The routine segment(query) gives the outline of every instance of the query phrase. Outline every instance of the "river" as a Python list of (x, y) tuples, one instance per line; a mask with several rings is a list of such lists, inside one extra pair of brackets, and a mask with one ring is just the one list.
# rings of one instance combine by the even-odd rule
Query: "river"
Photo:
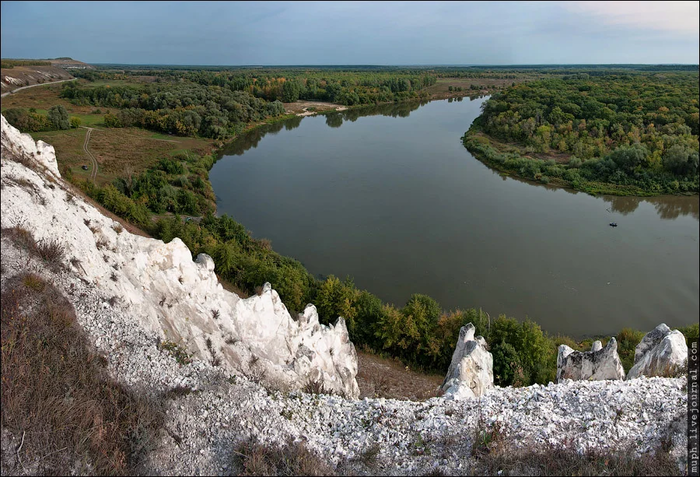
[(502, 176), (472, 157), (459, 140), (479, 113), (483, 99), (462, 100), (392, 105), (296, 119), (255, 130), (233, 143), (210, 172), (219, 214), (227, 213), (251, 231), (254, 237), (271, 239), (275, 251), (299, 259), (313, 275), (353, 276), (356, 286), (370, 291), (386, 301), (402, 307), (413, 292), (433, 296), (444, 309), (479, 307), (493, 315), (504, 314), (520, 319), (531, 318), (549, 332), (580, 336), (615, 333), (625, 326), (648, 331), (663, 321), (673, 327), (696, 322), (699, 310), (699, 197), (642, 198), (593, 196)]

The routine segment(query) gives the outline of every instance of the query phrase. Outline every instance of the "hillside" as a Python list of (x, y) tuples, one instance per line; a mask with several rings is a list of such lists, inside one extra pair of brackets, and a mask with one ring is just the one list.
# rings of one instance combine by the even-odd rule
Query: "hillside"
[(95, 69), (92, 65), (68, 58), (59, 58), (61, 59), (39, 60), (2, 60), (2, 68), (0, 68), (0, 85), (2, 93), (7, 93), (23, 87), (72, 79), (71, 70), (80, 69)]
[[(628, 381), (571, 381), (543, 386), (494, 388), (477, 398), (455, 400), (439, 397), (417, 402), (379, 398), (359, 399), (357, 359), (343, 319), (328, 327), (320, 325), (313, 304), (294, 318), (267, 283), (260, 294), (244, 300), (221, 289), (211, 259), (202, 253), (195, 259), (179, 238), (169, 242), (133, 235), (85, 201), (58, 173), (53, 146), (20, 134), (2, 118), (2, 323), (3, 329), (2, 474), (69, 473), (267, 475), (274, 473), (399, 475), (565, 473), (665, 474), (682, 472), (686, 461), (686, 378), (641, 378)], [(71, 381), (71, 374), (94, 368), (96, 373)], [(76, 356), (83, 360), (66, 366)]]

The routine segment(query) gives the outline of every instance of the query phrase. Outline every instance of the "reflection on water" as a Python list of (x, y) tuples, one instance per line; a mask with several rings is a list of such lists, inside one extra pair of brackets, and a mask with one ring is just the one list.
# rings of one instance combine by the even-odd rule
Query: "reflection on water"
[[(355, 122), (361, 117), (375, 116), (379, 115), (397, 118), (408, 118), (412, 112), (429, 103), (429, 101), (414, 101), (410, 102), (382, 104), (378, 105), (365, 106), (342, 111), (335, 111), (324, 113), (326, 125), (332, 128), (339, 128), (344, 121)], [(269, 134), (273, 135), (284, 129), (288, 131), (299, 127), (304, 117), (298, 115), (293, 118), (258, 127), (243, 134), (224, 148), (220, 153), (220, 157), (231, 155), (241, 155), (246, 151), (252, 148), (256, 148), (261, 139)], [(468, 98), (472, 101), (481, 98), (476, 96)], [(453, 99), (457, 101), (462, 101), (462, 97)]]
[(642, 202), (647, 202), (653, 205), (660, 218), (669, 220), (676, 219), (680, 216), (691, 216), (696, 220), (700, 220), (700, 202), (697, 197), (693, 200), (692, 198), (685, 196), (669, 196), (647, 197), (602, 196), (603, 200), (611, 204), (610, 209), (611, 212), (617, 212), (623, 215), (627, 215), (635, 211)]
[(648, 198), (642, 199), (653, 204), (657, 212), (662, 219), (675, 219), (682, 215), (690, 215), (698, 221), (700, 217), (699, 208), (699, 202), (697, 196), (694, 200), (690, 200), (686, 197), (663, 196), (665, 197)]
[[(616, 196), (604, 195), (599, 197), (611, 206), (605, 210), (611, 212), (619, 213), (624, 216), (628, 215), (636, 211), (641, 203), (647, 202), (653, 205), (660, 218), (669, 220), (676, 219), (681, 216), (690, 216), (700, 221), (700, 201), (699, 197), (677, 196), (638, 197), (626, 196)], [(540, 183), (535, 181), (509, 175), (498, 171), (494, 169), (490, 169), (495, 174), (500, 175), (503, 181), (510, 179), (518, 182), (525, 183), (551, 191), (557, 191), (563, 189), (556, 186)], [(571, 194), (586, 194), (583, 192), (577, 191), (573, 189), (565, 188), (564, 190)]]
[(640, 202), (640, 198), (635, 197), (617, 196), (604, 196), (603, 200), (611, 204), (611, 206), (608, 210), (612, 212), (617, 212), (623, 215), (627, 215), (635, 211), (638, 207)]

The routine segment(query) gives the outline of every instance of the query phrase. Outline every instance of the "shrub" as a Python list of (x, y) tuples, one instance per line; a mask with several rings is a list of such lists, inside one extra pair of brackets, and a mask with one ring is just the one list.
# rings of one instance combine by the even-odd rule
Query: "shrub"
[(691, 347), (693, 342), (697, 342), (699, 337), (699, 327), (698, 323), (684, 327), (679, 328), (677, 329), (685, 336), (687, 345), (689, 347)]
[(301, 475), (320, 476), (336, 474), (334, 468), (308, 449), (303, 443), (290, 441), (283, 446), (275, 447), (252, 440), (239, 442), (234, 449), (234, 464), (242, 469), (239, 475), (256, 476), (282, 475), (286, 476)]
[(31, 232), (21, 225), (16, 225), (12, 227), (2, 229), (2, 233), (12, 240), (21, 248), (31, 253), (36, 253), (37, 244)]
[(55, 129), (64, 130), (70, 129), (71, 125), (68, 113), (63, 105), (55, 105), (49, 109), (48, 114), (48, 119)]
[(55, 266), (60, 265), (64, 257), (64, 246), (56, 239), (46, 239), (39, 242), (36, 247), (37, 252), (40, 257), (50, 265)]
[(324, 323), (334, 322), (337, 317), (342, 316), (346, 321), (349, 331), (354, 333), (355, 329), (355, 318), (357, 311), (355, 307), (355, 302), (359, 293), (355, 288), (353, 282), (349, 277), (343, 282), (331, 274), (319, 287), (316, 298), (316, 305), (319, 312), (319, 315)]
[(122, 124), (118, 117), (116, 115), (110, 114), (109, 113), (104, 116), (104, 123), (105, 127), (110, 128), (121, 128)]
[(629, 328), (624, 328), (617, 334), (616, 339), (618, 347), (618, 354), (625, 370), (628, 372), (633, 365), (636, 346), (640, 343), (645, 334), (643, 332)]

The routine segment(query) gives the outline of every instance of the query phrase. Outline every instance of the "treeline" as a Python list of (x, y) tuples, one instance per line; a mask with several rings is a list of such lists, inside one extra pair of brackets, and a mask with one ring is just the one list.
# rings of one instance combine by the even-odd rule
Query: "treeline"
[(26, 60), (6, 59), (2, 59), (0, 62), (0, 68), (6, 69), (10, 69), (16, 66), (51, 66), (51, 61), (33, 60)]
[(182, 80), (204, 86), (216, 86), (232, 91), (247, 92), (255, 97), (271, 101), (293, 102), (299, 100), (327, 101), (346, 105), (375, 104), (425, 97), (424, 89), (436, 83), (437, 77), (429, 71), (418, 69), (372, 68), (273, 68), (223, 69), (219, 71), (208, 69), (172, 69), (101, 71), (86, 71), (75, 74), (91, 81), (98, 79), (124, 79), (129, 76), (155, 76), (160, 82), (173, 83)]
[[(486, 338), (494, 358), (495, 383), (502, 386), (545, 383), (554, 380), (556, 369), (556, 348), (563, 343), (575, 349), (590, 348), (591, 340), (578, 343), (567, 337), (549, 335), (530, 319), (523, 322), (502, 315), (492, 319), (487, 313), (474, 309), (444, 312), (438, 302), (426, 295), (414, 294), (403, 307), (385, 303), (368, 291), (357, 289), (351, 279), (341, 280), (333, 276), (320, 280), (311, 275), (299, 261), (276, 253), (268, 240), (255, 238), (240, 224), (227, 215), (216, 217), (209, 208), (199, 222), (193, 220), (183, 221), (179, 215), (160, 219), (155, 223), (150, 219), (153, 213), (168, 210), (178, 213), (195, 212), (187, 207), (214, 197), (207, 180), (203, 188), (193, 185), (213, 164), (213, 158), (182, 155), (162, 160), (157, 166), (135, 177), (120, 179), (102, 188), (86, 181), (78, 183), (84, 190), (109, 210), (141, 227), (167, 243), (177, 236), (189, 247), (193, 254), (206, 253), (213, 257), (218, 275), (249, 295), (255, 293), (264, 282), (270, 282), (292, 314), (302, 311), (308, 302), (316, 304), (322, 323), (334, 322), (339, 315), (346, 319), (351, 340), (356, 344), (399, 359), (408, 364), (422, 369), (444, 373), (449, 365), (460, 327), (470, 322), (476, 326), (477, 332)], [(631, 366), (635, 348), (644, 333), (624, 330), (617, 335), (621, 357), (627, 369)], [(682, 331), (691, 339), (697, 336), (697, 324)], [(185, 200), (183, 193), (195, 196), (194, 201)]]
[(80, 118), (74, 117), (70, 117), (68, 112), (63, 105), (57, 105), (50, 108), (46, 115), (37, 112), (35, 108), (23, 109), (25, 108), (10, 108), (2, 112), (8, 122), (22, 132), (33, 132), (59, 130), (63, 130), (80, 127), (81, 122)]
[[(463, 140), (468, 149), (492, 164), (526, 178), (547, 182), (551, 180), (562, 181), (575, 188), (585, 190), (589, 182), (609, 183), (632, 193), (651, 193), (698, 192), (698, 74), (670, 73), (662, 75), (605, 73), (595, 78), (585, 73), (579, 73), (567, 79), (551, 79), (520, 84), (494, 95), (484, 104), (482, 116), (475, 121)], [(515, 142), (522, 148), (510, 153), (500, 150), (479, 132), (504, 142)], [(568, 154), (568, 161), (543, 161), (521, 156), (536, 154)]]
[(263, 70), (246, 72), (224, 72), (196, 71), (185, 73), (184, 78), (203, 85), (216, 85), (236, 91), (247, 91), (257, 97), (272, 101), (293, 102), (299, 100), (327, 101), (346, 105), (373, 104), (403, 100), (421, 97), (420, 91), (436, 83), (437, 77), (426, 72), (412, 71), (385, 72), (343, 71), (313, 70), (296, 71)]
[(186, 136), (199, 136), (220, 139), (232, 136), (244, 128), (247, 123), (260, 121), (285, 114), (284, 108), (279, 101), (269, 102), (242, 91), (234, 91), (216, 86), (204, 86), (192, 83), (178, 84), (151, 84), (140, 87), (132, 86), (102, 86), (91, 88), (81, 88), (70, 82), (59, 95), (77, 105), (89, 105), (118, 108), (118, 113), (105, 115), (105, 127), (126, 127), (135, 126), (157, 131)]

